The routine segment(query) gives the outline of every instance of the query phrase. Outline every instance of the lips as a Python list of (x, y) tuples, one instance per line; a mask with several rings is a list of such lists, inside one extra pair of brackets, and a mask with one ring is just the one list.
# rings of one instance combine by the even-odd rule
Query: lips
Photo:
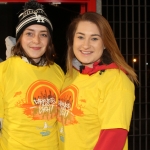
[(31, 49), (36, 50), (40, 50), (42, 48), (40, 47), (31, 47)]
[(92, 53), (94, 52), (88, 51), (84, 51), (80, 50), (81, 53), (87, 55)]

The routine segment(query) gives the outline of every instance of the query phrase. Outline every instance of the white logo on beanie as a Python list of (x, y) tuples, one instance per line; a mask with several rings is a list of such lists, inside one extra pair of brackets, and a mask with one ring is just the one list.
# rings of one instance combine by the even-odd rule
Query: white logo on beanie
[(36, 17), (37, 22), (43, 22), (44, 24), (44, 17), (40, 16), (42, 15), (37, 15), (37, 12), (34, 12), (34, 13)]

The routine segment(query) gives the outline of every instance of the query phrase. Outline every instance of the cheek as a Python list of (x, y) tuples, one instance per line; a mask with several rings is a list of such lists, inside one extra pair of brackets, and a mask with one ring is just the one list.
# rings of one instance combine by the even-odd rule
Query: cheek
[(98, 51), (97, 55), (99, 56), (97, 57), (101, 57), (103, 53), (103, 48), (100, 48)]
[(76, 41), (76, 39), (73, 44), (73, 50), (74, 52), (79, 50), (81, 45), (81, 43)]
[(30, 41), (26, 39), (22, 38), (21, 41), (21, 45), (22, 45), (26, 46)]
[(44, 43), (46, 48), (48, 45), (48, 41), (47, 41)]
[(22, 48), (24, 49), (26, 45), (26, 41), (25, 43), (22, 39), (21, 44)]
[(48, 46), (48, 43), (46, 42), (42, 42), (42, 45), (41, 45), (45, 50)]
[(75, 54), (76, 48), (75, 42), (74, 41), (73, 46), (73, 51)]
[(73, 52), (75, 56), (77, 56), (79, 52), (79, 51), (76, 46), (73, 46)]

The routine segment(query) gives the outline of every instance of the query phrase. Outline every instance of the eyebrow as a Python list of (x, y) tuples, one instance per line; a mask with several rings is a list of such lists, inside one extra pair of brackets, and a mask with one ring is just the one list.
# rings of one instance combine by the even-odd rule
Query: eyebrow
[[(90, 36), (97, 36), (101, 37), (101, 35), (99, 34), (93, 34)], [(76, 34), (78, 34), (85, 35), (85, 34), (81, 32), (77, 32)]]

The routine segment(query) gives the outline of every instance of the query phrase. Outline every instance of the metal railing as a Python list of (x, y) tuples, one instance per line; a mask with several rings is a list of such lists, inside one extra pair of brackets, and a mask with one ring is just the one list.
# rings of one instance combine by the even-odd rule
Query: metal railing
[(136, 87), (135, 93), (136, 97), (131, 123), (129, 134), (129, 150), (150, 150), (150, 29), (147, 27), (150, 27), (150, 18), (148, 15), (148, 11), (150, 8), (150, 1), (148, 0), (102, 0), (102, 14), (109, 22), (113, 30), (118, 44), (121, 51), (129, 65), (133, 67), (137, 73), (140, 85)]

